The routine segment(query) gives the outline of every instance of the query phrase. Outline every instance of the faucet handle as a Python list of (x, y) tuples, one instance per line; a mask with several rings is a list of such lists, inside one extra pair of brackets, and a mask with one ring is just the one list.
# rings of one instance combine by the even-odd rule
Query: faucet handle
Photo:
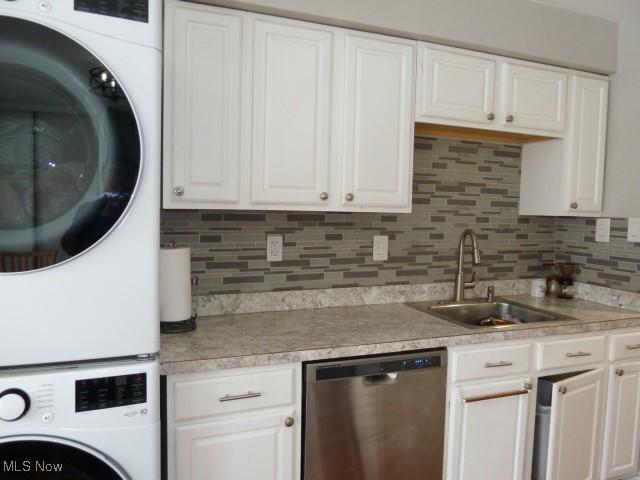
[(475, 272), (473, 272), (471, 281), (465, 281), (464, 284), (464, 288), (467, 289), (475, 288), (476, 287), (477, 279), (477, 273)]

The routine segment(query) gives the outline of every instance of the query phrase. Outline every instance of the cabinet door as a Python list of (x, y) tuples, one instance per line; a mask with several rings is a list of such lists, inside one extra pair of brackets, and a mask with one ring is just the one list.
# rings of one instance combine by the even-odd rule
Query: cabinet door
[(529, 378), (518, 379), (454, 388), (451, 398), (451, 407), (449, 421), (447, 455), (447, 480), (475, 480), (480, 479), (503, 480), (521, 480), (523, 476), (530, 382)]
[(346, 207), (388, 207), (397, 211), (410, 211), (413, 155), (413, 145), (415, 65), (416, 42), (355, 32), (346, 32), (345, 113), (342, 192), (342, 205)]
[(240, 104), (242, 72), (242, 33), (246, 19), (243, 13), (188, 4), (184, 2), (167, 2), (166, 23), (165, 54), (170, 61), (165, 61), (164, 164), (164, 208), (206, 207), (207, 203), (235, 204), (239, 201), (240, 137)]
[(428, 122), (433, 121), (431, 117), (485, 124), (493, 123), (495, 114), (494, 105), (495, 78), (496, 62), (492, 57), (429, 45), (420, 43), (419, 49), (418, 96), (416, 121)]
[(610, 377), (607, 407), (607, 418), (605, 430), (605, 443), (603, 451), (604, 467), (604, 478), (617, 478), (637, 473), (639, 469), (640, 439), (640, 362), (610, 366)]
[(502, 125), (523, 129), (544, 130), (559, 132), (564, 131), (565, 127), (567, 96), (567, 81), (568, 75), (566, 71), (550, 67), (534, 66), (525, 64), (507, 62), (503, 63), (503, 111)]
[(600, 433), (603, 416), (603, 393), (604, 373), (602, 367), (556, 383), (552, 396), (552, 410), (550, 422), (549, 449), (546, 480), (597, 480), (599, 476)]
[(328, 191), (331, 138), (332, 86), (332, 69), (334, 30), (329, 27), (262, 16), (253, 16), (253, 83), (251, 201), (255, 203), (268, 203), (278, 205), (323, 205), (327, 203), (322, 193)]
[(286, 417), (294, 415), (292, 411), (237, 419), (214, 421), (209, 423), (191, 424), (176, 427), (176, 478), (180, 480), (208, 480), (212, 479), (231, 480), (295, 480), (296, 476), (296, 465), (295, 456), (299, 454), (295, 447), (297, 423), (290, 427), (285, 426)]
[(602, 196), (604, 180), (604, 174), (608, 95), (608, 80), (574, 75), (572, 85), (572, 133), (570, 161), (570, 180), (571, 184), (570, 203), (570, 208), (574, 211), (598, 212), (602, 210)]

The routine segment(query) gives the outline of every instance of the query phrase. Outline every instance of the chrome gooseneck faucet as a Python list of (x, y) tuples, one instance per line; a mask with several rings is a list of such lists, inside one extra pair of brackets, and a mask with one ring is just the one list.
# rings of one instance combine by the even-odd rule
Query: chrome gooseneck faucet
[(469, 229), (465, 229), (461, 234), (459, 242), (458, 263), (454, 291), (454, 302), (460, 302), (464, 300), (464, 289), (475, 288), (477, 277), (476, 272), (473, 272), (471, 282), (465, 282), (463, 268), (466, 237), (471, 238), (472, 245), (472, 262), (475, 266), (480, 263), (480, 252), (476, 236), (473, 230)]

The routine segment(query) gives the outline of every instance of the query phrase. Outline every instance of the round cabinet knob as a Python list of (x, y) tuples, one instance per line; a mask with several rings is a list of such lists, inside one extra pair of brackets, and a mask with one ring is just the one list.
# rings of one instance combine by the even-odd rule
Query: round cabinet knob
[(177, 196), (183, 196), (184, 194), (184, 187), (180, 186), (176, 186), (175, 188), (174, 186), (173, 193)]
[(353, 201), (354, 197), (355, 196), (351, 193), (347, 193), (345, 197), (345, 199), (349, 202)]
[(288, 418), (287, 416), (284, 423), (286, 427), (290, 427), (294, 425), (295, 421), (294, 418), (289, 416)]
[(508, 115), (506, 118), (506, 122), (508, 123), (512, 123), (514, 120), (514, 116), (512, 115)]
[(320, 194), (320, 198), (323, 202), (324, 201), (328, 200), (328, 194), (327, 192), (323, 192)]
[(577, 202), (573, 202), (570, 204), (570, 208), (575, 210), (576, 209), (578, 208), (578, 204)]
[(559, 389), (559, 393), (564, 394), (568, 393), (567, 392), (567, 387), (565, 386), (560, 386)]
[(28, 412), (30, 405), (30, 399), (26, 392), (18, 389), (10, 389), (0, 393), (0, 420), (7, 421), (15, 421), (23, 417)]
[(618, 368), (615, 370), (615, 374), (620, 377), (624, 375), (624, 370), (622, 368)]
[(487, 115), (487, 119), (491, 121), (495, 119), (495, 115), (494, 113), (490, 113)]
[(524, 384), (524, 388), (527, 390), (532, 390), (533, 388), (533, 384), (529, 382), (527, 382)]

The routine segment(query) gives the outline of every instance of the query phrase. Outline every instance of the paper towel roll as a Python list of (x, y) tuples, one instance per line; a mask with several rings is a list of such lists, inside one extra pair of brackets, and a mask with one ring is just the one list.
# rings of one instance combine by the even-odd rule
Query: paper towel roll
[(162, 322), (177, 322), (186, 320), (190, 318), (192, 314), (192, 303), (190, 257), (190, 248), (172, 248), (170, 249), (161, 249), (160, 254), (160, 318)]

